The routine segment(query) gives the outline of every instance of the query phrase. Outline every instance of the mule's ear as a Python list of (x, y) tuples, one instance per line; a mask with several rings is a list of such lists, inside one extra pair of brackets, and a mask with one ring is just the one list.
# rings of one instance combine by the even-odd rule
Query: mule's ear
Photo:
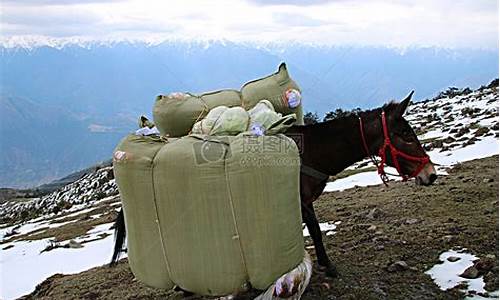
[(398, 111), (401, 116), (404, 114), (407, 108), (408, 107), (412, 97), (414, 93), (414, 91), (411, 91), (409, 95), (399, 103), (398, 107)]

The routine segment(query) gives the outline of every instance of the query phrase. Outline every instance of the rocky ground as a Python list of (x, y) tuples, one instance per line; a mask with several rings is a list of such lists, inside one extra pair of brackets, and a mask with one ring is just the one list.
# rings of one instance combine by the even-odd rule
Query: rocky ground
[[(30, 195), (37, 193), (37, 190), (27, 190), (23, 191), (4, 189), (0, 190), (0, 225), (8, 225), (20, 223), (31, 220), (38, 217), (50, 215), (54, 217), (58, 217), (62, 216), (72, 208), (78, 208), (78, 205), (85, 207), (91, 207), (97, 202), (107, 197), (117, 195), (118, 191), (115, 183), (112, 165), (108, 164), (103, 166), (93, 167), (71, 175), (76, 176), (83, 172), (78, 180), (62, 186), (54, 191), (38, 197)], [(59, 182), (64, 182), (64, 177), (63, 179), (50, 185), (44, 186), (59, 186)]]
[[(324, 193), (315, 204), (320, 221), (341, 221), (334, 235), (323, 236), (329, 255), (336, 264), (340, 274), (338, 278), (328, 278), (315, 266), (311, 283), (301, 299), (462, 299), (466, 296), (460, 286), (443, 292), (425, 272), (439, 262), (438, 257), (444, 250), (465, 248), (481, 260), (469, 271), (473, 276), (483, 275), (487, 291), (498, 291), (498, 244), (499, 240), (498, 215), (498, 155), (456, 165), (447, 176), (441, 176), (432, 187), (420, 187), (412, 183), (392, 182), (388, 188), (381, 185), (369, 187), (358, 187), (340, 192)], [(183, 293), (151, 289), (135, 280), (124, 258), (117, 267), (99, 267), (74, 275), (54, 275), (39, 285), (34, 292), (22, 299), (183, 299)], [(252, 299), (255, 293), (241, 295), (238, 299)], [(308, 237), (305, 242), (310, 253), (315, 256)], [(196, 295), (185, 299), (206, 299)]]

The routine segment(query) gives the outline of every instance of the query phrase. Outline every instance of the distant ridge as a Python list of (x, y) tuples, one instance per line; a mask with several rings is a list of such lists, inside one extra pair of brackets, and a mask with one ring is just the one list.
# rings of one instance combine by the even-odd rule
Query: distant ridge
[(80, 179), (86, 175), (93, 173), (102, 168), (109, 167), (112, 165), (112, 161), (110, 158), (109, 160), (102, 162), (82, 170), (74, 172), (62, 178), (53, 181), (49, 183), (38, 186), (35, 189), (39, 191), (43, 194), (47, 194), (59, 189), (64, 186), (72, 183)]
[(240, 88), (245, 82), (275, 72), (279, 63), (286, 62), (290, 73), (302, 90), (305, 110), (316, 112), (320, 115), (337, 108), (347, 109), (376, 107), (392, 99), (399, 99), (414, 89), (416, 101), (436, 96), (437, 92), (451, 86), (476, 88), (498, 76), (498, 55), (497, 51), (474, 49), (352, 47), (298, 43), (237, 43), (225, 40), (205, 40), (193, 41), (181, 40), (145, 41), (129, 40), (41, 39), (33, 36), (15, 39), (3, 39), (0, 48), (0, 109), (3, 113), (0, 119), (0, 140), (2, 154), (0, 158), (0, 186), (23, 188), (37, 186), (109, 158), (112, 150), (121, 138), (135, 128), (137, 116), (144, 114), (151, 117), (151, 109), (156, 95), (179, 91), (196, 93), (225, 88)]

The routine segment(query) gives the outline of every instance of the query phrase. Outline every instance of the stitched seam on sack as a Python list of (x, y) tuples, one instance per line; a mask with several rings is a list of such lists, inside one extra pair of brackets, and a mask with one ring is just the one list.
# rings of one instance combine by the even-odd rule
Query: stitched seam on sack
[(162, 248), (163, 255), (170, 281), (174, 283), (171, 271), (169, 262), (167, 256), (167, 252), (165, 248), (165, 244), (164, 241), (160, 224), (160, 221), (158, 213), (157, 197), (156, 194), (154, 175), (154, 166), (155, 168), (154, 161), (155, 159), (158, 154), (165, 145), (159, 149), (155, 154), (152, 160), (151, 165), (151, 179), (153, 190), (154, 207), (157, 223), (156, 221), (158, 231), (160, 236), (160, 240)]
[(227, 168), (227, 163), (226, 156), (228, 152), (226, 150), (224, 157), (224, 169), (226, 182), (226, 186), (229, 198), (229, 202), (233, 220), (233, 224), (238, 238), (238, 244), (243, 265), (247, 279), (249, 280), (248, 268), (247, 267), (244, 254), (243, 248), (241, 242), (241, 238), (239, 233), (238, 226), (234, 209), (234, 203), (233, 203), (231, 190), (229, 180)]
[[(206, 92), (202, 94), (198, 95), (199, 96), (201, 97), (204, 96), (212, 95), (224, 92), (234, 92), (238, 93), (241, 92), (235, 89), (220, 89), (222, 90), (218, 90)], [(196, 96), (195, 94), (194, 96)]]

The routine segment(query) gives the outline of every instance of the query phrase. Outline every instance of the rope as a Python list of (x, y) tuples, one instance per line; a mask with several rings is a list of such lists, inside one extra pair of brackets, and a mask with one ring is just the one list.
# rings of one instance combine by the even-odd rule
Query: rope
[[(380, 177), (384, 184), (387, 186), (388, 179), (388, 175), (402, 177), (403, 181), (407, 181), (411, 177), (416, 177), (418, 174), (430, 160), (429, 156), (425, 155), (421, 157), (412, 156), (399, 150), (391, 143), (384, 110), (382, 111), (381, 116), (384, 138), (384, 142), (378, 153), (381, 158), (381, 162), (377, 162), (374, 155), (370, 154), (365, 137), (363, 123), (361, 117), (358, 116), (360, 127), (360, 131), (363, 144), (366, 153), (370, 159), (376, 166)], [(414, 170), (410, 176), (406, 175), (402, 171), (397, 157), (400, 156), (407, 160), (419, 162), (419, 166)], [(391, 174), (384, 171), (384, 166), (386, 162), (386, 149), (389, 148), (391, 157), (398, 174)]]
[[(245, 271), (245, 275), (246, 273), (248, 277), (248, 270), (245, 259), (244, 254), (243, 248), (241, 242), (238, 226), (235, 213), (233, 200), (232, 197), (231, 190), (229, 182), (226, 160), (224, 160), (224, 168), (226, 184), (228, 195), (229, 201), (232, 217), (234, 227), (236, 232), (236, 236), (233, 236), (233, 239), (238, 239), (238, 244), (242, 261), (243, 266)], [(225, 154), (226, 156), (227, 152), (227, 150)]]
[(209, 112), (209, 107), (206, 103), (202, 98), (202, 96), (198, 96), (199, 99), (203, 106), (203, 108), (202, 110), (196, 119), (194, 123), (195, 123), (201, 120), (202, 119), (205, 112)]
[[(163, 238), (158, 211), (158, 207), (156, 199), (156, 193), (154, 181), (154, 167), (152, 164), (151, 173), (151, 179), (153, 195), (154, 202), (155, 208), (155, 213), (157, 228), (159, 233), (161, 246), (162, 246), (162, 251), (164, 258), (167, 270), (168, 276), (169, 274), (169, 278), (172, 282), (173, 279), (169, 262), (167, 256), (167, 252), (165, 247), (165, 243)], [(154, 161), (154, 159), (160, 150), (158, 150), (153, 158)]]
[(380, 166), (376, 159), (374, 155), (370, 154), (370, 152), (366, 141), (362, 119), (360, 116), (358, 116), (361, 136), (364, 148), (367, 155), (372, 162), (377, 168), (378, 173), (381, 179), (385, 186), (388, 186), (387, 182), (389, 181), (389, 180), (385, 173), (383, 169), (383, 161), (381, 161)]

